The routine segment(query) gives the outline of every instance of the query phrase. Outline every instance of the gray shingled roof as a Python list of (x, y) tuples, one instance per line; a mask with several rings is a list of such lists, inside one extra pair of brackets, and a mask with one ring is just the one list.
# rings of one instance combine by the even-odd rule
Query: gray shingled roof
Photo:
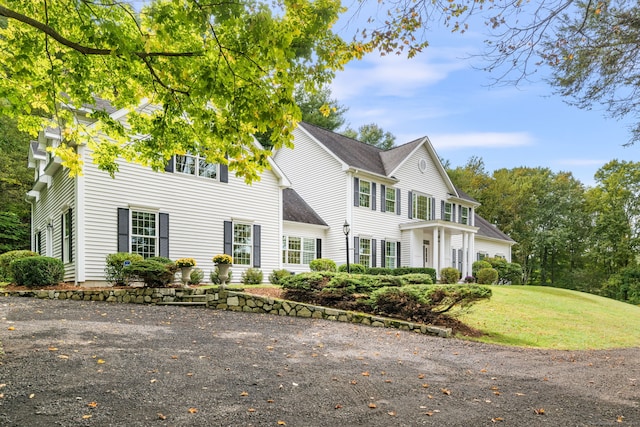
[(421, 144), (425, 137), (423, 137), (410, 142), (390, 149), (386, 151), (382, 151), (380, 155), (386, 171), (386, 175), (388, 175), (400, 165), (413, 151), (417, 146)]
[(290, 221), (309, 224), (327, 226), (323, 219), (308, 205), (296, 191), (290, 188), (283, 189), (283, 219), (286, 221)]
[(464, 200), (468, 200), (469, 201), (479, 203), (473, 197), (469, 195), (458, 187), (456, 185), (455, 187), (459, 197)]
[(474, 217), (475, 222), (475, 226), (479, 228), (477, 234), (484, 237), (496, 239), (503, 240), (511, 242), (516, 242), (506, 234), (493, 225), (488, 221), (477, 214), (475, 214)]

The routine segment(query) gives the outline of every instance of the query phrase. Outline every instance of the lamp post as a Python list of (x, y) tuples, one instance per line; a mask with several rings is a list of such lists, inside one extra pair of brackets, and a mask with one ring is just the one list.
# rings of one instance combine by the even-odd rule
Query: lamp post
[(350, 273), (349, 252), (349, 239), (350, 227), (349, 223), (345, 220), (345, 222), (343, 226), (343, 232), (345, 236), (346, 246), (346, 257), (347, 273)]

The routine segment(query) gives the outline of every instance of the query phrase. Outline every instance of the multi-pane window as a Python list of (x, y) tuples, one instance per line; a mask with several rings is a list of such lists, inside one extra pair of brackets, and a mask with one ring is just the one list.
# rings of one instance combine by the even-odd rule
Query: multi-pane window
[(180, 173), (204, 177), (206, 178), (217, 179), (218, 175), (218, 165), (206, 162), (206, 159), (200, 156), (187, 154), (188, 155), (175, 155), (175, 172)]
[(292, 264), (308, 264), (316, 257), (316, 240), (312, 238), (304, 238), (289, 236), (283, 236), (282, 259), (283, 263)]
[(396, 242), (390, 241), (386, 241), (384, 250), (385, 252), (384, 257), (385, 255), (385, 266), (388, 268), (395, 268), (397, 264), (397, 249)]
[(145, 212), (141, 211), (131, 211), (131, 252), (139, 254), (146, 258), (156, 256), (157, 252), (157, 217), (156, 213)]
[(488, 253), (484, 252), (478, 252), (477, 255), (477, 260), (480, 261), (485, 260), (483, 259), (488, 258)]
[(42, 240), (42, 231), (38, 231), (36, 234), (35, 239), (35, 252), (36, 252), (41, 255), (43, 255)]
[(461, 214), (460, 223), (469, 225), (469, 208), (467, 207), (461, 207)]
[(371, 191), (371, 183), (367, 181), (359, 180), (359, 206), (364, 207), (370, 207)]
[(386, 212), (388, 212), (395, 213), (396, 209), (396, 190), (393, 188), (386, 188), (385, 191), (385, 208)]
[(234, 223), (233, 227), (233, 258), (234, 264), (243, 265), (251, 265), (252, 241), (252, 226), (248, 224), (244, 224)]
[(431, 217), (430, 213), (431, 207), (430, 198), (424, 195), (416, 194), (414, 193), (412, 201), (413, 217), (418, 219), (427, 220)]
[(444, 218), (442, 218), (446, 221), (452, 221), (453, 219), (453, 204), (448, 202), (445, 202), (444, 207)]
[(370, 267), (371, 255), (371, 239), (359, 238), (359, 263), (366, 267)]
[(67, 263), (71, 261), (71, 239), (72, 219), (71, 208), (63, 214), (63, 240), (62, 244), (63, 262)]

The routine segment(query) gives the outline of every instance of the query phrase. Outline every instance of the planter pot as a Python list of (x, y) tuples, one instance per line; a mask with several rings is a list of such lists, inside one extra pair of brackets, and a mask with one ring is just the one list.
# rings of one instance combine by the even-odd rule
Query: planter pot
[(187, 287), (190, 279), (190, 277), (193, 267), (189, 266), (190, 267), (181, 267), (181, 279), (184, 286)]
[(231, 264), (215, 264), (218, 269), (218, 278), (220, 279), (221, 283), (221, 288), (225, 286), (227, 281), (229, 278), (229, 269), (231, 266)]

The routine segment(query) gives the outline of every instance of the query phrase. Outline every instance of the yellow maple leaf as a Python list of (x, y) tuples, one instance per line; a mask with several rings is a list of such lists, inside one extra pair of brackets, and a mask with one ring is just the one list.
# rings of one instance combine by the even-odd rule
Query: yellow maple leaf
[(189, 413), (194, 414), (198, 412), (198, 409), (193, 407), (189, 408), (188, 411)]

